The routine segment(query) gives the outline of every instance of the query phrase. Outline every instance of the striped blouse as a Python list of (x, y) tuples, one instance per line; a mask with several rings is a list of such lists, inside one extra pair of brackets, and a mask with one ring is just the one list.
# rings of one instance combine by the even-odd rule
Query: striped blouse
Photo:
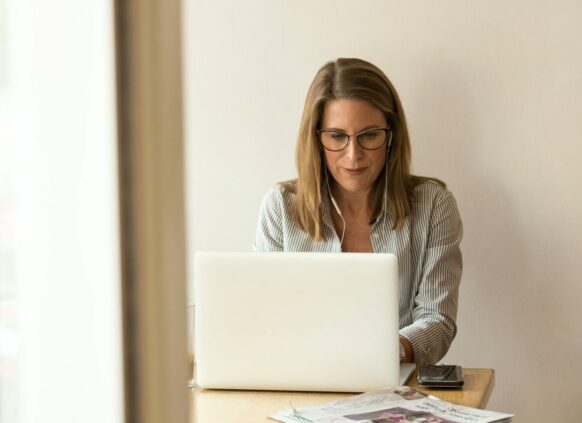
[[(407, 219), (400, 228), (393, 229), (390, 213), (382, 214), (371, 227), (371, 240), (373, 251), (379, 253), (393, 253), (398, 257), (400, 292), (399, 306), (400, 334), (407, 338), (412, 345), (414, 361), (419, 364), (436, 363), (446, 354), (456, 334), (456, 318), (458, 303), (458, 293), (462, 270), (462, 256), (459, 246), (463, 232), (462, 224), (454, 197), (450, 192), (436, 183), (427, 181), (419, 185), (415, 191), (416, 199), (413, 203), (413, 220)], [(331, 219), (329, 198), (325, 200), (322, 207), (326, 241), (314, 242), (293, 219), (290, 212), (294, 194), (280, 185), (276, 185), (266, 195), (261, 206), (257, 227), (255, 247), (257, 251), (330, 252), (341, 252), (340, 240), (336, 233)]]

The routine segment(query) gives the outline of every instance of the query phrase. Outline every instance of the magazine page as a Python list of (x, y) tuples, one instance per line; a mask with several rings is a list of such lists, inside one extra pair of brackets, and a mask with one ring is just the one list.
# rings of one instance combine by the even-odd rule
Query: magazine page
[(281, 422), (296, 423), (328, 423), (343, 422), (402, 423), (415, 422), (448, 423), (473, 423), (504, 422), (511, 421), (512, 415), (484, 410), (453, 404), (422, 393), (406, 386), (369, 392), (330, 403), (325, 405), (284, 410), (270, 417)]

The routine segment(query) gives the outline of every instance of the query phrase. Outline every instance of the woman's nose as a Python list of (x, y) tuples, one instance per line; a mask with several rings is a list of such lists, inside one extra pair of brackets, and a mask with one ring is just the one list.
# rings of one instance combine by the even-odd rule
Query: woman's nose
[(357, 140), (356, 136), (351, 136), (348, 143), (348, 146), (346, 147), (345, 154), (348, 158), (352, 159), (356, 159), (362, 156), (363, 152), (362, 148), (357, 141)]

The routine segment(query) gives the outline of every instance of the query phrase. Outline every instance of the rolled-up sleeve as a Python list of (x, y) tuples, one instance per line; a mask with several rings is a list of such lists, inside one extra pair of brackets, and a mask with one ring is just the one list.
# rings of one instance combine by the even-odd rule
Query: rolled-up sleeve
[(282, 225), (282, 204), (283, 200), (281, 190), (277, 187), (273, 187), (265, 196), (261, 204), (258, 218), (254, 250), (259, 252), (280, 251), (284, 251), (284, 237)]
[(459, 246), (463, 233), (462, 224), (455, 199), (450, 192), (443, 190), (434, 200), (434, 205), (431, 211), (426, 248), (420, 281), (417, 288), (412, 312), (413, 320), (412, 324), (400, 330), (400, 334), (406, 337), (412, 345), (414, 361), (419, 364), (437, 363), (447, 352), (457, 332), (456, 319), (458, 304), (459, 287), (462, 273), (462, 256)]

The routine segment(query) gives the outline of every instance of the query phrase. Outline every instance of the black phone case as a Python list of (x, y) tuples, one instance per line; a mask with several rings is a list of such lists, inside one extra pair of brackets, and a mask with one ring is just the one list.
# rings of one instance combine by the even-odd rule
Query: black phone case
[(444, 388), (454, 388), (463, 387), (464, 381), (461, 367), (454, 365), (421, 365), (419, 368), (417, 381), (420, 386)]

